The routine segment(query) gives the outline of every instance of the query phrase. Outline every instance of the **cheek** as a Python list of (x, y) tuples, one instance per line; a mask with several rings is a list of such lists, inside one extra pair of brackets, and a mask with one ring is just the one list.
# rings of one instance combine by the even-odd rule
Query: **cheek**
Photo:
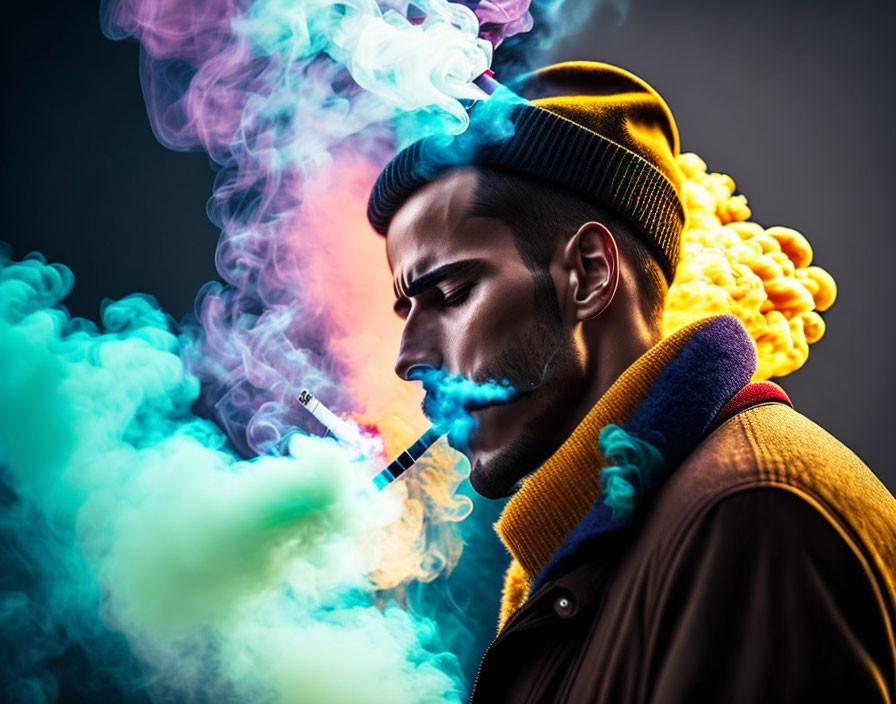
[(489, 364), (495, 357), (510, 346), (518, 343), (520, 337), (531, 325), (534, 312), (534, 294), (531, 278), (527, 274), (492, 284), (481, 283), (456, 320), (448, 337), (458, 369), (470, 375), (483, 365)]

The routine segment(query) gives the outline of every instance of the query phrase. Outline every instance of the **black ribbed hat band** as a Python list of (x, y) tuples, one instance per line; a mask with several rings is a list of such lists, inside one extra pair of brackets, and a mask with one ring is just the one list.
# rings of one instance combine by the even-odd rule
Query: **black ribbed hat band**
[[(376, 231), (385, 236), (393, 216), (413, 192), (453, 168), (466, 165), (476, 165), (499, 168), (559, 187), (616, 213), (631, 224), (657, 257), (670, 285), (679, 259), (680, 239), (685, 220), (685, 210), (672, 183), (665, 174), (641, 156), (572, 121), (533, 105), (515, 105), (509, 117), (515, 128), (512, 136), (497, 143), (484, 143), (472, 150), (463, 140), (473, 139), (468, 132), (458, 136), (458, 150), (449, 150), (428, 138), (417, 142), (398, 153), (381, 172), (372, 191), (368, 207), (368, 218)], [(469, 154), (468, 158), (454, 158), (458, 152)]]

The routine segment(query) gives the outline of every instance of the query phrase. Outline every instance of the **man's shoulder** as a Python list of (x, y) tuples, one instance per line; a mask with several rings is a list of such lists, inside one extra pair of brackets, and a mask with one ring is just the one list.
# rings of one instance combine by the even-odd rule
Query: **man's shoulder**
[[(693, 700), (789, 701), (795, 691), (814, 701), (892, 701), (896, 669), (896, 651), (893, 646), (893, 600), (875, 569), (858, 546), (849, 541), (817, 508), (796, 493), (769, 486), (755, 486), (721, 498), (696, 522), (660, 574), (649, 614), (663, 666), (657, 680), (658, 702), (685, 700), (677, 695), (687, 691)], [(693, 659), (715, 665), (701, 674)]]
[[(754, 537), (760, 523), (771, 526), (785, 539), (801, 542), (806, 534), (799, 529), (820, 520), (830, 526), (840, 545), (855, 555), (892, 605), (896, 605), (896, 500), (855, 453), (814, 422), (783, 403), (770, 403), (747, 409), (724, 422), (693, 451), (663, 485), (646, 518), (643, 537), (648, 542), (664, 543), (662, 560), (722, 516), (730, 529)], [(734, 509), (738, 506), (751, 506), (755, 513)]]
[(715, 501), (742, 490), (759, 487), (775, 487), (790, 491), (829, 508), (852, 512), (869, 502), (881, 509), (896, 511), (896, 503), (888, 491), (855, 453), (827, 431), (794, 409), (782, 403), (768, 403), (750, 408), (731, 417), (701, 442), (681, 464), (663, 488), (663, 493), (691, 504), (687, 510), (694, 510), (693, 502)]
[(767, 403), (749, 408), (729, 418), (698, 444), (662, 485), (645, 516), (645, 532), (661, 532), (667, 545), (689, 530), (721, 502), (740, 493), (762, 489), (766, 495), (778, 491), (791, 493), (809, 505), (839, 530), (861, 543), (872, 543), (889, 551), (896, 565), (896, 500), (858, 456), (827, 431), (789, 406), (781, 403)]

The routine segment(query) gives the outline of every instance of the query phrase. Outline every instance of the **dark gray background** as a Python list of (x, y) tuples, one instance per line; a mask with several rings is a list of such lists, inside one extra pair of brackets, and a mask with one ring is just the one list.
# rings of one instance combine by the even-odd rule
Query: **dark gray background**
[[(623, 23), (612, 9), (599, 10), (576, 34), (557, 43), (553, 59), (593, 59), (616, 63), (644, 77), (663, 94), (677, 117), (684, 150), (700, 153), (712, 169), (729, 173), (749, 200), (756, 220), (764, 225), (783, 224), (803, 231), (815, 249), (815, 262), (832, 272), (839, 285), (839, 301), (824, 315), (829, 332), (811, 351), (807, 366), (782, 381), (798, 409), (847, 443), (894, 491), (896, 472), (887, 445), (894, 419), (891, 400), (894, 376), (890, 360), (892, 305), (889, 287), (894, 250), (890, 209), (896, 184), (893, 134), (894, 96), (892, 38), (896, 4), (850, 0), (715, 2), (704, 0), (632, 0)], [(11, 243), (16, 257), (35, 249), (73, 268), (78, 285), (68, 303), (73, 313), (95, 318), (100, 300), (137, 291), (153, 293), (176, 318), (190, 310), (197, 288), (215, 276), (213, 257), (217, 233), (203, 213), (213, 176), (204, 155), (171, 153), (156, 143), (148, 124), (138, 82), (136, 44), (110, 42), (100, 34), (97, 7), (93, 2), (19, 3), (2, 23), (2, 55), (5, 72), (2, 141), (2, 194), (6, 226), (2, 238)]]
[(780, 381), (798, 410), (827, 429), (857, 453), (893, 491), (896, 487), (896, 468), (887, 448), (893, 433), (893, 336), (894, 194), (896, 190), (896, 143), (893, 132), (896, 104), (893, 40), (896, 23), (896, 3), (855, 0), (712, 2), (708, 0), (631, 0), (628, 15), (620, 25), (612, 10), (598, 11), (579, 33), (558, 43), (553, 59), (595, 59), (619, 65), (643, 77), (665, 97), (677, 119), (683, 151), (698, 152), (712, 169), (730, 174), (751, 205), (754, 220), (766, 226), (781, 224), (803, 231), (814, 248), (816, 263), (831, 272), (838, 284), (838, 300), (824, 315), (828, 333), (811, 348), (807, 365)]

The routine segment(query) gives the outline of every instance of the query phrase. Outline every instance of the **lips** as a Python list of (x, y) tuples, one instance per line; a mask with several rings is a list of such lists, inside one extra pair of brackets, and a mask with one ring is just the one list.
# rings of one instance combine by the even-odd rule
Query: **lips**
[(513, 395), (506, 399), (497, 401), (481, 402), (471, 402), (464, 405), (464, 409), (468, 412), (472, 413), (478, 411), (484, 410), (488, 408), (509, 405), (530, 396), (535, 389), (528, 389), (526, 390), (518, 390)]
[(488, 408), (506, 405), (512, 401), (507, 399), (506, 401), (488, 402), (472, 403), (464, 405), (464, 410), (471, 413), (487, 409)]

